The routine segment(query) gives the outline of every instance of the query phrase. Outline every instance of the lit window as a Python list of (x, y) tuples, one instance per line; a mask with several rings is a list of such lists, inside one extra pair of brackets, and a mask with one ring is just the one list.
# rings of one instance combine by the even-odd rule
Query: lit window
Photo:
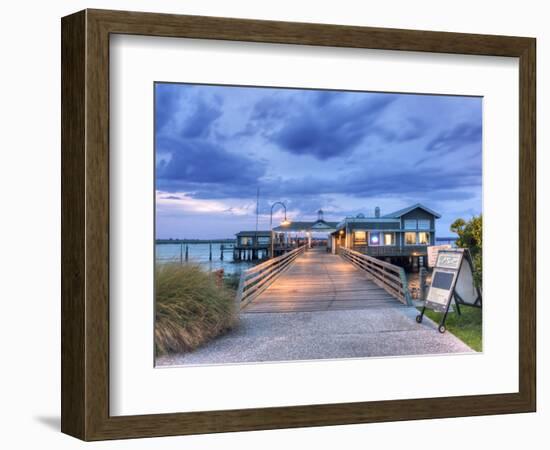
[(364, 231), (355, 231), (354, 234), (354, 239), (355, 243), (361, 245), (365, 245), (366, 243), (366, 232)]
[(405, 244), (408, 245), (415, 245), (416, 243), (416, 233), (412, 232), (406, 232), (405, 235)]
[(391, 246), (391, 245), (395, 245), (395, 237), (394, 233), (384, 233), (384, 245)]
[(428, 232), (419, 232), (418, 235), (418, 241), (420, 245), (429, 245), (430, 241), (430, 236)]
[(429, 230), (430, 228), (430, 220), (418, 220), (418, 229), (425, 230)]
[(241, 237), (241, 245), (247, 246), (245, 245), (251, 245), (252, 243), (252, 238), (248, 237)]
[(404, 220), (404, 228), (407, 229), (417, 229), (417, 220)]
[(380, 233), (378, 232), (372, 232), (370, 233), (369, 234), (369, 239), (370, 245), (377, 246), (375, 245), (380, 245)]

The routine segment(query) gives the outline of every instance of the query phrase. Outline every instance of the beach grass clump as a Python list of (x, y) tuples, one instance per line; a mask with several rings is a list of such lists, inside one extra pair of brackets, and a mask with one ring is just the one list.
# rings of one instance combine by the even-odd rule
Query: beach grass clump
[(157, 355), (188, 352), (231, 329), (235, 325), (238, 316), (235, 305), (235, 291), (227, 287), (224, 283), (220, 283), (214, 274), (203, 270), (200, 266), (192, 264), (162, 264), (156, 266), (155, 273), (155, 347)]
[(223, 277), (223, 281), (226, 287), (236, 292), (239, 286), (241, 275), (241, 273), (236, 272), (238, 273), (228, 274)]

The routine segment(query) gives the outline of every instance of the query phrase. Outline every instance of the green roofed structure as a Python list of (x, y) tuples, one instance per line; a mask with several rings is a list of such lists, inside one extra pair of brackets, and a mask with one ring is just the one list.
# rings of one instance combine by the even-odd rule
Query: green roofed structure
[(339, 222), (324, 220), (324, 212), (319, 209), (316, 221), (292, 221), (274, 227), (272, 231), (242, 231), (237, 234), (236, 259), (242, 259), (242, 250), (251, 250), (244, 258), (252, 259), (270, 256), (271, 241), (272, 235), (274, 240), (273, 252), (276, 256), (304, 244), (310, 245), (326, 245), (329, 252), (337, 253), (339, 247), (344, 247), (373, 257), (415, 266), (426, 264), (427, 247), (436, 244), (435, 221), (440, 218), (440, 214), (422, 204), (418, 203), (382, 216), (379, 207), (375, 208), (374, 216), (366, 216), (362, 214), (346, 218)]
[(426, 265), (427, 247), (436, 244), (435, 227), (435, 221), (441, 217), (438, 213), (418, 203), (411, 206), (382, 216), (378, 207), (375, 210), (375, 216), (367, 217), (361, 214), (354, 217), (347, 217), (337, 225), (336, 230), (331, 233), (331, 245), (333, 253), (337, 252), (338, 247), (345, 247), (373, 257), (382, 258), (389, 261), (406, 258), (411, 265)]

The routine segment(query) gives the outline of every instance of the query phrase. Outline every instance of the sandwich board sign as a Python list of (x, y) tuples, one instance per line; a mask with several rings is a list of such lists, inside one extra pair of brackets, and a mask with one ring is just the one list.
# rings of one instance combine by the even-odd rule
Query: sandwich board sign
[(426, 307), (427, 308), (444, 314), (438, 330), (442, 333), (446, 332), (445, 321), (453, 298), (457, 309), (458, 314), (460, 314), (460, 304), (470, 306), (481, 307), (481, 291), (475, 286), (473, 276), (473, 265), (468, 251), (464, 249), (444, 249), (439, 250), (433, 271), (431, 282), (422, 312), (416, 318), (417, 322), (421, 324)]
[(429, 245), (427, 249), (428, 261), (428, 267), (434, 267), (436, 263), (437, 259), (438, 253), (441, 250), (451, 249), (453, 247), (452, 246), (448, 244), (443, 244), (445, 245), (430, 246)]

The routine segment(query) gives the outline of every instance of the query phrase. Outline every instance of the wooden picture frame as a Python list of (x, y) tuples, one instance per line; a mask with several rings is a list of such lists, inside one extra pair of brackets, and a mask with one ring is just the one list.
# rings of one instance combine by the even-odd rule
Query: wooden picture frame
[[(532, 38), (344, 26), (99, 10), (85, 10), (63, 18), (62, 28), (62, 432), (86, 440), (96, 440), (299, 427), (526, 412), (535, 411), (536, 403), (536, 193), (535, 57), (536, 41)], [(519, 136), (520, 180), (519, 203), (521, 245), (519, 263), (519, 393), (348, 403), (132, 416), (109, 416), (109, 38), (110, 34), (122, 34), (358, 48), (513, 57), (519, 58), (520, 99), (519, 104)]]

